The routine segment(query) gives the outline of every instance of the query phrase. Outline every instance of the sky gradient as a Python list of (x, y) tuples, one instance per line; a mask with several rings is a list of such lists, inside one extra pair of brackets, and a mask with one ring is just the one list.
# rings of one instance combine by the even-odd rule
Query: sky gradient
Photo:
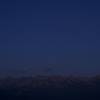
[(69, 75), (67, 74), (90, 75), (99, 74), (100, 72), (100, 1), (98, 0), (44, 0), (1, 0), (0, 3), (0, 71), (1, 75), (7, 76), (10, 75), (23, 75), (46, 74), (64, 74)]

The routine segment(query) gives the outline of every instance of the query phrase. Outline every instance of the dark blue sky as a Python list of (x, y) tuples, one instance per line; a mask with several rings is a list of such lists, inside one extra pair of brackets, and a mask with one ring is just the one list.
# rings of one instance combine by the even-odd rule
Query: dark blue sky
[(0, 71), (1, 75), (23, 75), (42, 74), (46, 73), (55, 74), (68, 74), (91, 75), (99, 73), (100, 73), (100, 1), (98, 0), (1, 0), (0, 3)]

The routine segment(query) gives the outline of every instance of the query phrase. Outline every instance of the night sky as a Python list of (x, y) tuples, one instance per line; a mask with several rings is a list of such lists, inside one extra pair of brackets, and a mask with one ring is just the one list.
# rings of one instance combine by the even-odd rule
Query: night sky
[(18, 75), (28, 75), (49, 74), (54, 75), (52, 74), (71, 75), (90, 75), (99, 74), (100, 72), (100, 1), (98, 0), (0, 0), (0, 74), (1, 76)]

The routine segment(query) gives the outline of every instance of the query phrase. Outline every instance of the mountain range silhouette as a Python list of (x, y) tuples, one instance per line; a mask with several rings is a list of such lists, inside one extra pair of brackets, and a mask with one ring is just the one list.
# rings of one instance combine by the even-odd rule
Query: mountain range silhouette
[(100, 100), (100, 76), (90, 77), (77, 77), (71, 76), (67, 77), (61, 76), (36, 76), (32, 77), (28, 77), (12, 78), (13, 77), (5, 78), (1, 78), (0, 81), (0, 96), (1, 100), (35, 100), (42, 100), (40, 99), (47, 100), (98, 100), (96, 99)]

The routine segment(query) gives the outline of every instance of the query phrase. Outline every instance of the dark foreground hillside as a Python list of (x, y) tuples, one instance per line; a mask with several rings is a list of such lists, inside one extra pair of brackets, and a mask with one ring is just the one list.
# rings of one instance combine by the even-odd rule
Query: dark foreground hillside
[(18, 78), (10, 78), (0, 79), (0, 100), (100, 100), (100, 77), (98, 76), (90, 78), (74, 77), (68, 77), (54, 76), (50, 77), (42, 76), (36, 76), (38, 77)]

